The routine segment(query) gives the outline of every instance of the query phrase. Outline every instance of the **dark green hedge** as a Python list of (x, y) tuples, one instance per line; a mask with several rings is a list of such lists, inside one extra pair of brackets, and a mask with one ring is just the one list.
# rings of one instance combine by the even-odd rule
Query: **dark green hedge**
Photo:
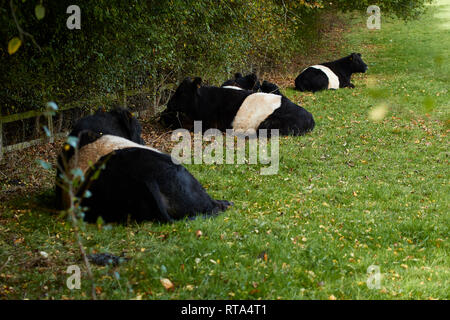
[[(40, 108), (46, 101), (53, 100), (61, 103), (119, 92), (125, 85), (127, 89), (154, 86), (163, 80), (173, 82), (187, 75), (200, 75), (212, 83), (218, 83), (237, 70), (249, 71), (253, 67), (271, 64), (276, 61), (286, 61), (294, 54), (300, 51), (317, 27), (317, 15), (328, 8), (357, 9), (365, 10), (368, 1), (241, 0), (183, 0), (126, 0), (67, 1), (13, 0), (13, 6), (21, 28), (33, 35), (42, 52), (25, 35), (23, 45), (11, 56), (6, 49), (10, 40), (19, 34), (11, 13), (10, 0), (0, 0), (0, 103), (2, 115)], [(387, 11), (403, 17), (409, 17), (423, 7), (424, 0), (381, 0), (376, 3)], [(81, 7), (81, 30), (69, 30), (66, 26), (66, 9), (72, 3)], [(35, 6), (41, 3), (45, 8), (45, 17), (39, 21), (35, 15)]]

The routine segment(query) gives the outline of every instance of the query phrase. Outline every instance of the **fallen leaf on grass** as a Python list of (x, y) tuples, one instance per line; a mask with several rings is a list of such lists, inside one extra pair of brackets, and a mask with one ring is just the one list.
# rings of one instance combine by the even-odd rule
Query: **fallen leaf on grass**
[(162, 285), (163, 285), (166, 290), (172, 290), (174, 287), (174, 285), (169, 279), (165, 278), (161, 278), (160, 281)]

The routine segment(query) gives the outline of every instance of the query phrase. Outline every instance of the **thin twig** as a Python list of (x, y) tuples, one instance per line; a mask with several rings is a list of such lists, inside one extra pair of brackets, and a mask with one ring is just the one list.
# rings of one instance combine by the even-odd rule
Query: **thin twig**
[(172, 133), (174, 131), (167, 131), (169, 132), (164, 132), (164, 133), (158, 136), (158, 137), (151, 141), (151, 143), (152, 145), (156, 143), (160, 138), (164, 136)]
[(77, 217), (75, 215), (75, 208), (74, 204), (75, 200), (74, 199), (75, 197), (73, 193), (73, 187), (71, 183), (69, 186), (69, 196), (71, 200), (69, 211), (70, 216), (74, 227), (74, 231), (78, 246), (85, 265), (87, 270), (88, 275), (91, 281), (91, 291), (92, 299), (96, 301), (96, 296), (94, 276), (93, 276), (87, 256), (82, 243), (81, 237), (79, 233), (79, 229)]
[(8, 178), (7, 174), (6, 176), (1, 170), (0, 173), (6, 178)]
[(12, 256), (9, 256), (6, 262), (0, 267), (0, 271), (7, 265), (10, 260), (11, 260)]
[(17, 28), (19, 32), (19, 36), (22, 42), (24, 41), (23, 37), (24, 35), (30, 38), (35, 46), (39, 49), (40, 53), (41, 52), (43, 51), (34, 38), (34, 36), (27, 32), (23, 30), (19, 24), (16, 16), (15, 13), (12, 0), (10, 0), (10, 6), (12, 15)]

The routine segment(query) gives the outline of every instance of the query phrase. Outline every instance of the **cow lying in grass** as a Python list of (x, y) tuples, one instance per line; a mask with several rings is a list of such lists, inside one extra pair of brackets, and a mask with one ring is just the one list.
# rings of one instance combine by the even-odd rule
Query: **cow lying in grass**
[[(69, 163), (69, 169), (80, 168), (85, 175), (85, 180), (75, 194), (81, 199), (81, 206), (89, 208), (85, 214), (85, 221), (94, 222), (100, 217), (107, 222), (143, 221), (148, 220), (163, 222), (168, 222), (198, 215), (211, 216), (226, 210), (233, 203), (226, 201), (212, 199), (197, 180), (182, 166), (173, 162), (171, 156), (149, 147), (144, 146), (118, 136), (108, 135), (102, 135), (89, 131), (82, 131), (80, 135), (77, 157), (72, 157)], [(91, 191), (91, 197), (83, 197), (87, 190)]]
[(347, 87), (354, 88), (354, 86), (351, 82), (351, 77), (353, 73), (363, 73), (367, 71), (368, 67), (363, 61), (360, 53), (352, 53), (350, 55), (338, 60), (309, 67), (303, 70), (295, 80), (295, 89), (302, 91), (310, 91), (314, 92), (326, 89), (335, 89)]
[[(188, 129), (189, 130), (193, 130), (194, 126), (194, 120), (184, 113), (177, 111), (171, 111), (167, 107), (160, 115), (159, 123), (165, 127), (174, 130), (180, 128)], [(248, 90), (253, 92), (257, 91), (247, 89), (253, 87), (253, 83), (257, 83), (248, 79), (250, 79), (254, 76), (257, 77), (254, 74), (243, 77), (240, 73), (236, 73), (235, 77), (238, 79), (245, 78), (247, 82), (246, 86), (245, 81), (240, 84), (242, 87), (236, 85), (233, 79), (227, 81), (220, 87), (227, 89), (244, 90)], [(259, 81), (257, 86), (260, 92), (276, 94), (281, 96), (282, 95), (277, 85), (270, 82), (264, 80), (260, 87), (259, 85)]]
[(167, 113), (182, 113), (192, 120), (202, 121), (202, 129), (216, 128), (222, 131), (232, 129), (238, 132), (251, 133), (258, 132), (259, 129), (279, 129), (280, 135), (301, 135), (313, 129), (315, 124), (313, 117), (308, 111), (292, 102), (283, 96), (265, 93), (254, 93), (250, 91), (230, 88), (206, 86), (201, 85), (202, 80), (198, 77), (193, 80), (186, 78), (180, 85), (168, 103)]
[[(84, 117), (78, 120), (74, 125), (72, 130), (68, 136), (78, 137), (81, 132), (88, 130), (101, 135), (105, 134), (119, 136), (130, 140), (139, 144), (144, 144), (141, 134), (142, 129), (139, 121), (127, 110), (120, 107), (107, 112), (102, 109), (98, 109), (95, 114)], [(62, 181), (60, 177), (61, 173), (61, 168), (64, 172), (68, 162), (74, 153), (73, 149), (66, 146), (58, 157), (57, 164), (56, 190), (55, 188), (58, 209), (62, 209), (65, 205), (61, 202), (64, 197), (61, 187), (65, 185), (64, 181)], [(67, 198), (63, 201), (67, 202)]]

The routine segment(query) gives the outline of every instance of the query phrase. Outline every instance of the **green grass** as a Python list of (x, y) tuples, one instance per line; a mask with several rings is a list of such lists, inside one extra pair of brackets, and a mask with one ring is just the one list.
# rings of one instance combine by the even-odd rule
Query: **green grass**
[[(86, 249), (117, 254), (124, 252), (131, 260), (116, 267), (93, 267), (100, 298), (109, 299), (257, 299), (407, 299), (450, 299), (449, 218), (449, 181), (448, 156), (449, 100), (448, 96), (450, 39), (448, 25), (449, 0), (434, 5), (418, 20), (406, 23), (383, 18), (381, 31), (372, 31), (365, 29), (365, 16), (353, 16), (350, 32), (345, 35), (342, 56), (354, 51), (361, 52), (369, 67), (368, 74), (354, 76), (356, 88), (307, 94), (287, 88), (283, 92), (315, 115), (316, 129), (308, 136), (280, 138), (280, 173), (272, 176), (259, 176), (259, 166), (233, 165), (188, 165), (189, 169), (215, 198), (233, 200), (236, 206), (217, 218), (162, 225), (152, 223), (99, 229), (92, 225), (87, 226), (84, 236)], [(33, 209), (20, 198), (0, 205), (0, 298), (89, 298), (89, 282), (83, 273), (81, 290), (70, 291), (66, 286), (66, 268), (73, 263), (82, 266), (69, 223), (42, 210)], [(379, 266), (383, 275), (380, 290), (366, 287), (367, 268), (371, 265)], [(373, 122), (368, 119), (369, 110), (380, 105), (386, 105), (389, 112), (381, 122)], [(162, 277), (174, 282), (175, 288), (168, 292), (159, 282)], [(39, 251), (47, 251), (49, 259), (39, 258)], [(196, 230), (201, 230), (203, 235), (197, 239)]]

